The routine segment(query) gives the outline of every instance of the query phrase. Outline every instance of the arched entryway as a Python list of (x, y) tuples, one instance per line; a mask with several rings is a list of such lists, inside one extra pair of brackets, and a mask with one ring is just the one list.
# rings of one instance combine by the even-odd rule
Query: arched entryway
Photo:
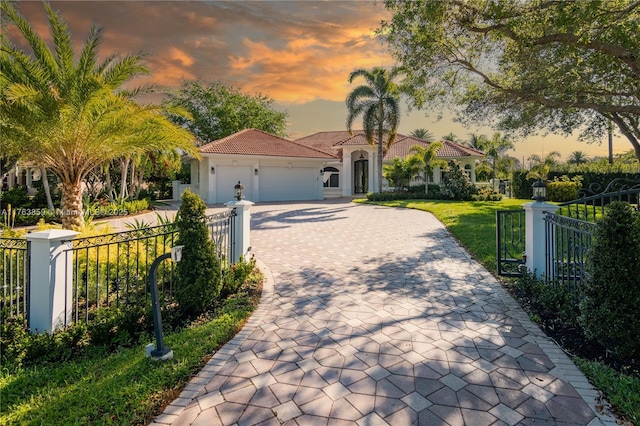
[(368, 159), (361, 159), (354, 162), (354, 194), (362, 194), (368, 192)]

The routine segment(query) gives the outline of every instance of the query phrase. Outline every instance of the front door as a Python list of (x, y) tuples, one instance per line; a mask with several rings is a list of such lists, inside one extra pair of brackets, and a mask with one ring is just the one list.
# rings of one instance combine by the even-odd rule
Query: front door
[(364, 159), (362, 160), (358, 160), (354, 162), (354, 194), (360, 194), (368, 192), (368, 160)]

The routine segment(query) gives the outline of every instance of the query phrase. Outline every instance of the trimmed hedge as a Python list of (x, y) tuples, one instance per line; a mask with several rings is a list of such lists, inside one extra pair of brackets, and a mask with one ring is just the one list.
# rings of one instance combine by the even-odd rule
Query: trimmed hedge
[(588, 273), (583, 290), (583, 298), (580, 304), (581, 313), (579, 321), (588, 337), (598, 341), (618, 354), (635, 358), (640, 357), (640, 338), (637, 333), (640, 328), (640, 280), (640, 213), (627, 203), (617, 201), (610, 204), (593, 237), (593, 243), (588, 253), (586, 266)]

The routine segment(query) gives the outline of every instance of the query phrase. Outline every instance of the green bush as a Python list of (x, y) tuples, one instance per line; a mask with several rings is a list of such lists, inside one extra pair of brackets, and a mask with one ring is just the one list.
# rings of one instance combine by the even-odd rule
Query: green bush
[(417, 193), (422, 194), (424, 199), (442, 199), (443, 197), (441, 193), (441, 188), (439, 184), (429, 184), (428, 190), (428, 194), (425, 194), (425, 184), (420, 184), (422, 185), (410, 186), (408, 190), (411, 193)]
[(523, 199), (531, 199), (533, 195), (532, 185), (538, 179), (534, 178), (527, 178), (529, 171), (522, 170), (512, 172), (512, 186), (513, 194), (514, 198)]
[(559, 181), (554, 181), (547, 183), (547, 199), (551, 201), (558, 202), (572, 201), (578, 198), (578, 192), (581, 186), (579, 182), (571, 181)]
[(471, 200), (471, 196), (476, 193), (476, 188), (471, 181), (467, 174), (462, 170), (457, 162), (451, 160), (448, 164), (448, 169), (446, 173), (444, 173), (441, 193), (442, 193), (445, 199), (462, 200), (464, 201)]
[(391, 201), (396, 200), (419, 199), (425, 199), (425, 193), (410, 192), (402, 191), (397, 192), (370, 193), (366, 193), (367, 200), (372, 201)]
[(230, 268), (223, 271), (222, 274), (222, 285), (221, 294), (225, 297), (232, 294), (235, 294), (238, 290), (247, 280), (255, 268), (255, 260), (253, 257), (248, 261), (245, 260), (244, 256), (241, 256), (238, 262), (234, 263)]
[(473, 201), (498, 201), (502, 200), (503, 195), (495, 191), (488, 187), (485, 187), (478, 190), (477, 193), (472, 195), (471, 197)]
[(627, 203), (621, 202), (613, 202), (608, 207), (593, 237), (593, 241), (587, 256), (586, 266), (588, 274), (583, 290), (583, 299), (580, 305), (581, 314), (579, 320), (587, 336), (594, 339), (623, 356), (640, 357), (640, 337), (637, 332), (640, 328), (640, 260), (640, 214)]
[(548, 316), (559, 319), (565, 323), (572, 324), (577, 324), (579, 314), (578, 295), (565, 287), (561, 286), (556, 283), (545, 281), (537, 278), (534, 274), (529, 272), (518, 278), (516, 282), (516, 286), (521, 296), (523, 296), (528, 300), (530, 304), (535, 304)]
[(196, 316), (202, 313), (211, 306), (215, 298), (220, 294), (221, 286), (220, 266), (215, 254), (214, 244), (210, 238), (205, 221), (205, 215), (206, 205), (198, 195), (186, 190), (181, 197), (182, 202), (177, 215), (176, 224), (179, 234), (177, 245), (184, 245), (182, 252), (182, 260), (177, 263), (175, 270), (175, 286), (174, 294), (181, 310), (187, 315)]
[(124, 210), (128, 212), (128, 214), (132, 214), (147, 210), (149, 209), (149, 200), (145, 198), (135, 200), (125, 201), (122, 206)]

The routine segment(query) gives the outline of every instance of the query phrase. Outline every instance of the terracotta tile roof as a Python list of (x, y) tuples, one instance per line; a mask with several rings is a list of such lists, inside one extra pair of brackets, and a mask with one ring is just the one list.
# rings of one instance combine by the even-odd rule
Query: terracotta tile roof
[(323, 132), (320, 132), (304, 137), (295, 140), (295, 142), (327, 153), (334, 154), (339, 147), (338, 146), (344, 141), (352, 137), (348, 131), (327, 131)]
[(202, 153), (253, 155), (284, 157), (296, 157), (313, 158), (334, 159), (338, 156), (326, 152), (255, 129), (246, 129), (221, 139), (205, 144), (198, 149)]
[[(387, 160), (397, 157), (404, 157), (411, 154), (410, 149), (413, 145), (420, 145), (424, 147), (428, 147), (430, 143), (421, 139), (411, 136), (398, 135), (394, 144), (388, 150), (384, 157)], [(440, 158), (476, 157), (485, 157), (482, 152), (472, 149), (450, 141), (445, 140), (441, 142), (445, 145), (438, 150), (436, 156)]]
[[(364, 135), (364, 131), (354, 131), (352, 136), (346, 131), (335, 131), (321, 132), (295, 140), (297, 142), (316, 149), (329, 153), (334, 153), (343, 146), (367, 145), (368, 144)], [(386, 160), (397, 157), (404, 157), (410, 154), (410, 149), (413, 145), (418, 144), (427, 147), (429, 143), (416, 137), (397, 134), (395, 143), (389, 149), (385, 155)], [(473, 157), (483, 157), (484, 153), (450, 141), (442, 141), (444, 145), (437, 153), (437, 157), (446, 158)]]

